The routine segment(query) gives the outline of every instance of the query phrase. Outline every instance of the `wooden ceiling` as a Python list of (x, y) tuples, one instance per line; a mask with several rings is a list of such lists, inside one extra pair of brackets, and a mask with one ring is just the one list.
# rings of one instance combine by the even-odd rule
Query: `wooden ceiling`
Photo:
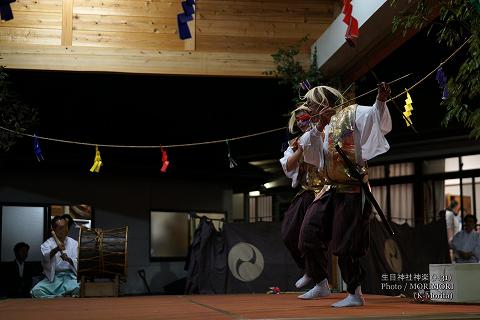
[(302, 49), (301, 58), (304, 64), (309, 61), (310, 46), (328, 27), (340, 11), (339, 0), (197, 0), (195, 19), (189, 23), (193, 38), (188, 40), (179, 40), (177, 25), (177, 14), (183, 12), (180, 0), (18, 0), (11, 5), (14, 16), (13, 20), (0, 22), (0, 64), (8, 68), (23, 69), (83, 71), (191, 75), (252, 76), (262, 77), (264, 71), (274, 69), (271, 55), (279, 49), (296, 43), (303, 37), (309, 34), (309, 40)]

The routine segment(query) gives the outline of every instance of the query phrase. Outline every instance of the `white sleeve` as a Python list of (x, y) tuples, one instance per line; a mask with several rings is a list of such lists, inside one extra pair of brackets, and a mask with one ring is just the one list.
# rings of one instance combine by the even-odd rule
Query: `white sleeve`
[(288, 160), (294, 153), (293, 149), (289, 146), (284, 152), (284, 155), (280, 160), (281, 165), (286, 176), (291, 179), (296, 180), (296, 179), (298, 175), (298, 171), (299, 167), (297, 162), (294, 170), (288, 170), (287, 167)]
[(56, 259), (56, 255), (55, 255), (51, 258), (50, 259), (50, 254), (51, 250), (55, 248), (51, 246), (50, 239), (47, 239), (41, 246), (42, 259), (42, 263), (43, 271), (45, 275), (49, 281), (53, 281), (55, 273)]
[(376, 109), (380, 120), (380, 128), (383, 134), (385, 135), (391, 131), (392, 129), (392, 122), (388, 107), (387, 108), (386, 102), (381, 102), (383, 101), (376, 100), (376, 101), (373, 107)]
[(384, 135), (391, 131), (392, 125), (390, 114), (385, 102), (381, 102), (377, 100), (373, 106), (358, 106), (356, 113), (356, 127), (360, 136), (359, 142), (360, 141), (362, 156), (362, 160), (369, 160), (388, 151), (390, 147)]
[(303, 148), (303, 153), (304, 161), (317, 167), (318, 168), (322, 168), (324, 163), (323, 146), (323, 142), (320, 130), (319, 132), (315, 126), (314, 128), (306, 132), (302, 136), (299, 140), (299, 145)]

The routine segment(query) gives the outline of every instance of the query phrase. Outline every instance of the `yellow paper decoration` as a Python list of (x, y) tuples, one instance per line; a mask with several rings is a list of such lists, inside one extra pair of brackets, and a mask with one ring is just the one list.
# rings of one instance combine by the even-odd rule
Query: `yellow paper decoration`
[(98, 150), (98, 146), (95, 146), (96, 150), (95, 154), (94, 163), (91, 168), (90, 171), (91, 172), (97, 172), (97, 174), (100, 170), (100, 167), (103, 165), (99, 149)]
[(410, 117), (412, 114), (413, 109), (412, 102), (413, 102), (410, 95), (408, 91), (406, 91), (407, 99), (405, 99), (405, 110), (403, 113), (408, 128), (412, 123), (412, 119), (411, 121)]

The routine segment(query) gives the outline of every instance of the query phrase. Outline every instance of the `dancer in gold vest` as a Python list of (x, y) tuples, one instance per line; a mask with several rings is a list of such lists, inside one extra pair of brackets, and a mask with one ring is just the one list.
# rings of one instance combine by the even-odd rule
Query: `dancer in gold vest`
[[(372, 209), (362, 192), (359, 183), (349, 176), (346, 165), (335, 149), (335, 145), (339, 145), (351, 160), (366, 171), (366, 161), (389, 150), (389, 145), (384, 136), (391, 130), (391, 117), (385, 102), (391, 89), (383, 82), (379, 87), (376, 103), (372, 106), (352, 105), (337, 111), (329, 120), (329, 116), (337, 101), (343, 102), (343, 98), (337, 90), (324, 86), (315, 87), (306, 94), (307, 104), (320, 115), (316, 127), (303, 135), (299, 142), (299, 148), (303, 150), (305, 161), (316, 166), (324, 173), (331, 188), (316, 198), (307, 211), (300, 235), (300, 246), (304, 255), (326, 254), (329, 242), (334, 255), (338, 256), (338, 261), (343, 279), (347, 284), (348, 296), (331, 306), (336, 307), (360, 306), (364, 304), (360, 285), (365, 277), (364, 271), (360, 265), (359, 259), (367, 253), (369, 244), (369, 222)], [(308, 298), (315, 298), (319, 290), (318, 285), (304, 295)], [(317, 229), (320, 224), (321, 230)]]
[[(300, 299), (311, 299), (328, 296), (331, 292), (328, 282), (328, 247), (331, 237), (331, 219), (316, 219), (315, 211), (310, 209), (311, 205), (307, 210), (300, 231), (299, 236), (298, 247), (305, 262), (305, 276), (302, 284), (306, 284), (310, 282), (314, 282), (314, 287), (307, 292), (299, 296)], [(332, 108), (326, 109), (320, 109), (317, 104), (308, 101), (304, 104), (310, 109), (314, 123), (313, 127), (302, 135), (299, 140), (299, 145), (305, 140), (309, 140), (311, 135), (322, 134), (316, 128), (321, 123), (327, 124), (336, 111)], [(330, 188), (324, 170), (320, 167), (318, 162), (311, 161), (311, 154), (314, 148), (319, 147), (319, 144), (314, 144), (308, 153), (303, 153), (303, 160), (315, 166), (319, 172), (323, 179), (325, 184), (320, 193), (316, 194), (316, 199), (320, 198), (322, 194), (326, 193)], [(331, 94), (341, 96), (340, 92), (330, 87)], [(302, 145), (298, 149), (303, 150)]]
[[(312, 278), (311, 273), (309, 269), (322, 267), (315, 265), (315, 261), (306, 264), (298, 247), (300, 229), (303, 222), (306, 211), (314, 199), (316, 194), (320, 192), (324, 185), (325, 179), (314, 165), (306, 163), (303, 159), (303, 154), (302, 150), (298, 148), (298, 140), (301, 134), (289, 142), (289, 147), (285, 150), (284, 155), (280, 160), (283, 169), (286, 176), (291, 179), (293, 188), (301, 188), (286, 211), (283, 218), (281, 232), (282, 239), (294, 260), (299, 268), (305, 270), (305, 274), (295, 283), (296, 288), (301, 288), (308, 284)], [(289, 123), (289, 130), (292, 134), (299, 130), (302, 134), (312, 128), (310, 109), (301, 102), (295, 110), (291, 112), (291, 117)], [(326, 265), (327, 261), (321, 263)]]

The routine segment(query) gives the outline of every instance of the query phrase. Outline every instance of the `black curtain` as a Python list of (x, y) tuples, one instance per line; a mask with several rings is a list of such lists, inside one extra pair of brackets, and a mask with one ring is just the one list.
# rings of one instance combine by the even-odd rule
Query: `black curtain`
[[(283, 291), (296, 290), (294, 283), (302, 275), (280, 237), (280, 223), (265, 222), (261, 223), (225, 223), (223, 231), (218, 232), (207, 218), (202, 218), (194, 236), (187, 260), (187, 277), (186, 294), (265, 293), (272, 287), (278, 287)], [(362, 265), (366, 271), (366, 278), (362, 285), (362, 290), (366, 293), (386, 295), (413, 294), (421, 284), (428, 284), (429, 264), (450, 263), (449, 250), (444, 219), (425, 225), (421, 225), (413, 228), (405, 224), (392, 224), (397, 236), (395, 241), (389, 237), (381, 222), (372, 219), (371, 226), (370, 250), (362, 260)]]
[(449, 250), (445, 223), (444, 219), (438, 220), (429, 224), (417, 226), (413, 228), (406, 223), (401, 225), (392, 223), (392, 227), (396, 232), (396, 241), (390, 238), (382, 224), (377, 219), (373, 219), (371, 225), (370, 249), (366, 257), (362, 258), (362, 264), (366, 271), (367, 276), (362, 285), (362, 290), (367, 293), (386, 295), (395, 295), (402, 294), (411, 295), (418, 290), (419, 284), (428, 284), (429, 264), (437, 264), (450, 263)]
[(280, 235), (281, 223), (263, 222), (261, 223), (233, 223), (225, 224), (225, 232), (228, 254), (227, 258), (229, 271), (227, 275), (227, 293), (264, 293), (268, 291), (270, 287), (279, 287), (281, 291), (288, 291), (295, 290), (294, 283), (303, 274), (298, 268), (282, 240)]
[(193, 237), (192, 244), (190, 245), (185, 268), (187, 271), (187, 279), (185, 289), (185, 294), (218, 294), (225, 293), (226, 279), (227, 272), (225, 238), (223, 232), (217, 231), (211, 221), (207, 217), (202, 217)]
[(186, 294), (256, 293), (266, 293), (270, 287), (278, 287), (283, 291), (294, 290), (294, 283), (302, 274), (294, 262), (290, 254), (287, 250), (280, 236), (280, 224), (268, 222), (264, 223), (225, 223), (222, 232), (217, 232), (211, 222), (207, 218), (202, 218), (195, 232), (188, 254), (186, 267), (187, 273)]

